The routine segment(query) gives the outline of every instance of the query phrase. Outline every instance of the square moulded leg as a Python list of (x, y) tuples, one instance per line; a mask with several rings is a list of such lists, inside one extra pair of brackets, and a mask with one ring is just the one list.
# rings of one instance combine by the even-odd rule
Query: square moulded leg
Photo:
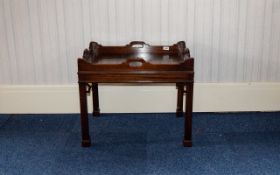
[(177, 106), (176, 113), (176, 117), (182, 117), (183, 115), (183, 101), (184, 89), (184, 85), (182, 83), (178, 83), (176, 84), (177, 90)]
[(81, 128), (82, 142), (82, 146), (85, 147), (89, 147), (91, 144), (89, 132), (88, 114), (87, 103), (87, 94), (86, 96), (87, 90), (86, 91), (87, 84), (85, 83), (79, 83), (79, 87), (80, 103), (80, 114)]
[(98, 83), (92, 83), (92, 92), (93, 108), (93, 116), (98, 117), (96, 116), (100, 116), (99, 100)]
[(186, 94), (185, 115), (184, 135), (183, 146), (187, 147), (191, 147), (192, 145), (192, 115), (193, 109), (192, 111), (193, 101), (193, 83), (187, 83), (186, 86)]

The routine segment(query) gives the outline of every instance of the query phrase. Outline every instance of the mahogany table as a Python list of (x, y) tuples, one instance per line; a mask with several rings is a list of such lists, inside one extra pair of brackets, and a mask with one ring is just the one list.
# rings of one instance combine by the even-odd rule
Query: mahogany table
[(96, 116), (100, 115), (98, 91), (98, 83), (170, 83), (175, 83), (178, 90), (177, 99), (177, 106), (176, 115), (179, 116), (183, 115), (183, 100), (184, 94), (186, 94), (185, 109), (184, 131), (183, 146), (192, 147), (192, 117), (193, 95), (194, 69), (194, 59), (190, 57), (190, 53), (188, 48), (186, 48), (185, 42), (181, 41), (171, 46), (152, 46), (140, 41), (134, 41), (129, 44), (124, 46), (103, 46), (95, 42), (91, 42), (88, 49), (85, 49), (83, 57), (78, 59), (78, 77), (80, 101), (80, 108), (82, 140), (82, 147), (88, 147), (91, 145), (91, 141), (89, 131), (87, 101), (87, 94), (92, 90), (93, 104), (93, 115)]

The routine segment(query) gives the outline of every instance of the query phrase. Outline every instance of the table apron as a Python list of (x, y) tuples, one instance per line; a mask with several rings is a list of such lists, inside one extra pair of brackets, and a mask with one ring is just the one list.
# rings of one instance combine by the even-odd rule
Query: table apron
[(79, 78), (79, 82), (89, 82), (110, 83), (134, 83), (141, 82), (162, 83), (179, 83), (193, 82), (194, 78), (194, 73), (189, 71), (188, 72), (184, 71), (180, 71), (182, 72), (164, 72), (150, 73), (144, 72), (146, 73), (140, 72), (127, 73), (121, 72), (122, 73), (112, 72), (113, 73), (107, 72), (78, 72)]

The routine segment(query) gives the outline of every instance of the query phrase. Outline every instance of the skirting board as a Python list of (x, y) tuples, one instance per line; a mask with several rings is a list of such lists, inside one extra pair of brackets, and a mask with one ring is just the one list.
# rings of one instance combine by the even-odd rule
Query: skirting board
[[(280, 111), (280, 83), (195, 83), (194, 88), (194, 112), (207, 112), (250, 111)], [(0, 113), (11, 113), (15, 114), (20, 113), (79, 113), (79, 98), (77, 85), (46, 85), (18, 86), (2, 85), (0, 88)], [(175, 112), (176, 108), (176, 99), (177, 92), (175, 86), (171, 85), (145, 85), (141, 86), (129, 85), (100, 85), (99, 90), (101, 112), (106, 113), (138, 113), (161, 112)], [(90, 95), (88, 101), (89, 112), (92, 112), (92, 101)]]

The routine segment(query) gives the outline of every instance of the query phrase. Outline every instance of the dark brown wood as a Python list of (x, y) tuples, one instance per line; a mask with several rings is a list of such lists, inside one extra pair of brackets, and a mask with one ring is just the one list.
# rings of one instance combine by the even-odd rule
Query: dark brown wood
[(186, 90), (186, 100), (185, 125), (183, 146), (192, 146), (191, 134), (192, 136), (192, 101), (194, 74), (194, 59), (190, 57), (190, 53), (188, 48), (186, 48), (185, 42), (181, 41), (171, 46), (152, 46), (142, 41), (134, 41), (129, 44), (124, 46), (103, 46), (95, 42), (91, 42), (88, 49), (84, 50), (83, 58), (78, 58), (78, 79), (80, 90), (81, 123), (82, 131), (82, 146), (90, 146), (90, 141), (88, 123), (86, 95), (86, 88), (88, 84), (92, 83), (93, 113), (93, 115), (100, 115), (98, 92), (98, 84), (102, 83), (175, 83), (178, 89), (177, 106), (176, 113), (177, 117), (183, 113), (183, 96)]
[(193, 96), (193, 83), (186, 83), (186, 104), (185, 109), (186, 107), (185, 116), (185, 125), (184, 130), (185, 128), (183, 144), (186, 147), (192, 147), (192, 120)]
[(89, 134), (88, 114), (87, 103), (87, 83), (79, 83), (79, 88), (80, 100), (81, 124), (82, 142), (82, 146), (85, 147), (89, 147), (91, 144), (91, 142)]
[(177, 90), (177, 103), (176, 116), (179, 117), (183, 116), (183, 104), (184, 88), (184, 84), (180, 83), (178, 83), (176, 84)]
[(100, 116), (99, 100), (98, 84), (99, 83), (92, 83), (92, 90), (93, 106), (93, 116)]

